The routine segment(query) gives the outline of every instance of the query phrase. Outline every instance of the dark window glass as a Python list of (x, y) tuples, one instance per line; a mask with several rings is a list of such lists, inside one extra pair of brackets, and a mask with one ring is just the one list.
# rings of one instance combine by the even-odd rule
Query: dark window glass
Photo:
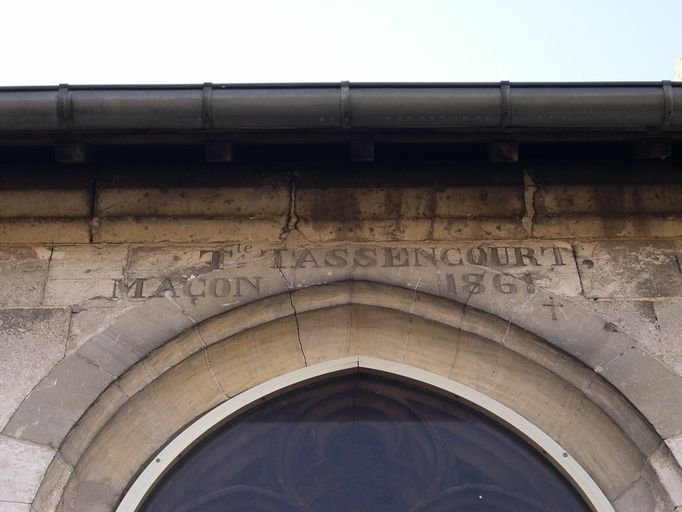
[(360, 374), (315, 384), (273, 399), (230, 422), (193, 449), (168, 472), (141, 509), (145, 512), (346, 512), (570, 512), (590, 510), (571, 486), (540, 454), (517, 436), (469, 407), (437, 394), (382, 378)]

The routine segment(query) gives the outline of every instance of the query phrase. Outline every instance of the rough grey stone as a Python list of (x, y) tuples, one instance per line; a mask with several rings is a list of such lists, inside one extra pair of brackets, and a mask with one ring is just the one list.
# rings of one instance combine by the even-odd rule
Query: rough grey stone
[(0, 428), (3, 428), (16, 408), (31, 390), (64, 355), (71, 311), (67, 309), (0, 309), (0, 398)]
[(578, 267), (585, 295), (591, 298), (638, 298), (677, 297), (682, 296), (682, 276), (676, 255), (671, 242), (662, 240), (635, 241), (631, 240), (623, 241), (610, 240), (591, 243), (581, 243), (575, 245)]
[(619, 330), (633, 337), (640, 345), (654, 353), (653, 347), (658, 344), (660, 335), (653, 301), (611, 300), (606, 301), (598, 300), (585, 300), (583, 304), (602, 318), (616, 326)]
[(159, 297), (148, 301), (133, 309), (121, 315), (106, 329), (86, 342), (77, 350), (77, 354), (93, 362), (111, 375), (118, 376), (148, 353), (192, 325), (191, 320), (184, 314), (179, 306), (172, 297)]
[(69, 479), (73, 472), (71, 467), (62, 460), (59, 453), (57, 453), (50, 464), (47, 470), (32, 504), (32, 510), (35, 512), (53, 512), (55, 511), (62, 496), (63, 491)]
[(682, 433), (682, 378), (673, 372), (662, 363), (638, 347), (634, 347), (601, 368), (600, 372), (615, 386), (647, 417), (654, 427), (663, 438), (675, 436)]
[(673, 507), (677, 507), (682, 506), (682, 469), (676, 462), (667, 445), (664, 444), (649, 460), (648, 464), (656, 474), (656, 479), (664, 490)]
[(667, 439), (665, 442), (670, 450), (672, 454), (677, 461), (680, 467), (682, 467), (682, 436), (676, 436), (678, 437)]
[(45, 293), (45, 304), (68, 305), (81, 303), (90, 299), (103, 297), (111, 298), (114, 280), (122, 279), (127, 256), (127, 245), (80, 245), (72, 246), (54, 247)]
[(55, 367), (31, 392), (14, 414), (5, 428), (5, 433), (14, 437), (49, 446), (58, 447), (65, 436), (84, 411), (114, 378), (98, 368), (92, 363), (76, 355), (71, 355), (59, 362)]
[(75, 351), (89, 339), (99, 334), (115, 321), (115, 319), (140, 304), (130, 303), (121, 303), (111, 307), (97, 307), (82, 309), (74, 307), (71, 319), (71, 324), (67, 344), (67, 355)]
[(4, 501), (31, 504), (41, 480), (50, 462), (54, 456), (55, 450), (47, 447), (21, 441), (0, 435), (0, 502)]
[(8, 502), (0, 501), (0, 512), (31, 512), (31, 504)]
[(659, 343), (656, 345), (648, 348), (674, 369), (677, 373), (682, 375), (682, 302), (676, 301), (655, 302), (654, 307), (660, 331)]
[(41, 304), (44, 286), (46, 282), (51, 251), (49, 248), (36, 246), (37, 247), (8, 247), (0, 248), (0, 306), (37, 306)]
[(651, 483), (641, 477), (629, 488), (616, 499), (613, 503), (614, 507), (617, 512), (642, 512), (646, 511), (657, 512), (665, 512), (666, 509), (657, 506), (655, 498), (652, 494), (650, 488)]

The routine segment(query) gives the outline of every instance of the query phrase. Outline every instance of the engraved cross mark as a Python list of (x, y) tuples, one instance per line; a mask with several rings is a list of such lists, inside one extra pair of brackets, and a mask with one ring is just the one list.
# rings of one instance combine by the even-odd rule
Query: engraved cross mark
[(550, 297), (549, 302), (542, 305), (546, 307), (552, 308), (551, 309), (552, 320), (554, 321), (558, 320), (557, 313), (556, 314), (557, 308), (563, 307), (563, 305), (555, 302), (553, 297)]

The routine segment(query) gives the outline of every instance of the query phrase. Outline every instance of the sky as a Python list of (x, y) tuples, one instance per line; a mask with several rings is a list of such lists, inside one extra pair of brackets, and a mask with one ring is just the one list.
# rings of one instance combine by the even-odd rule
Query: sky
[(119, 84), (298, 82), (381, 82), (404, 81), (416, 82), (539, 81), (656, 81), (673, 79), (676, 58), (682, 57), (682, 0), (235, 0), (116, 0), (107, 2), (94, 0), (3, 0), (0, 28), (0, 85)]

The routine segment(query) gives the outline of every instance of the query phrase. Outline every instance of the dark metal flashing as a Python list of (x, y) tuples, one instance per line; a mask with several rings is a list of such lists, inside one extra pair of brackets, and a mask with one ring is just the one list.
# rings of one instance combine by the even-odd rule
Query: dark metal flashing
[(154, 134), (209, 136), (213, 138), (228, 139), (268, 134), (275, 138), (288, 134), (304, 134), (310, 137), (332, 138), (353, 132), (383, 134), (389, 138), (396, 134), (468, 137), (492, 142), (504, 136), (535, 140), (553, 134), (579, 139), (587, 137), (662, 137), (679, 140), (682, 136), (682, 83), (662, 82), (602, 83), (420, 83), (248, 84), (151, 85), (28, 87), (0, 87), (0, 133), (3, 145), (14, 139), (64, 137), (95, 140), (109, 136), (137, 139), (142, 143)]

